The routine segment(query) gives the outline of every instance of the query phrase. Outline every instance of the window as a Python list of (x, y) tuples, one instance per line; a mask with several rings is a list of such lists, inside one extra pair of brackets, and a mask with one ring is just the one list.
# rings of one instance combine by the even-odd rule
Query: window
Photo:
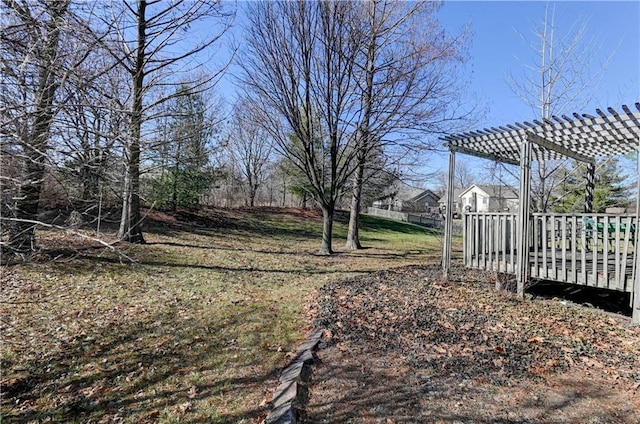
[(488, 203), (488, 199), (487, 197), (483, 197), (482, 200), (482, 204), (485, 205)]

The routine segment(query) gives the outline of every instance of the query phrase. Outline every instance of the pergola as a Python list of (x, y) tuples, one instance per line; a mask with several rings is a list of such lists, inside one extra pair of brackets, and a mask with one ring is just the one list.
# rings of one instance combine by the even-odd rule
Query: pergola
[[(576, 113), (528, 122), (518, 123), (446, 136), (442, 138), (449, 149), (449, 173), (443, 255), (443, 275), (448, 279), (451, 260), (452, 220), (453, 216), (453, 179), (455, 168), (455, 153), (461, 153), (520, 166), (519, 210), (516, 225), (517, 260), (516, 275), (518, 293), (524, 296), (524, 285), (528, 278), (529, 226), (531, 214), (530, 207), (531, 161), (571, 158), (588, 164), (585, 212), (591, 212), (593, 196), (595, 159), (640, 151), (640, 103), (634, 103), (635, 111), (623, 104), (621, 113), (609, 107), (606, 112), (596, 109), (597, 116)], [(633, 298), (634, 322), (640, 323), (640, 272), (635, 272)], [(636, 207), (636, 224), (640, 208), (640, 177), (638, 183), (638, 201)], [(635, 254), (635, 269), (640, 271), (640, 254)], [(638, 154), (638, 170), (640, 174), (640, 154)]]

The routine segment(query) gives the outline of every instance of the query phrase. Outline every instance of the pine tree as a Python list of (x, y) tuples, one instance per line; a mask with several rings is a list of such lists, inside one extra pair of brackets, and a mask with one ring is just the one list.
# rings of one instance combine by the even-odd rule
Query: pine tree
[(206, 105), (202, 94), (191, 90), (188, 86), (184, 85), (177, 89), (175, 99), (170, 106), (168, 111), (169, 115), (166, 127), (165, 141), (160, 146), (160, 157), (162, 172), (160, 176), (152, 180), (150, 197), (155, 203), (157, 207), (170, 209), (174, 211), (181, 207), (193, 210), (199, 209), (201, 196), (210, 188), (213, 176), (209, 167), (209, 153), (212, 143), (212, 135), (213, 131), (206, 117)]
[[(630, 206), (629, 193), (629, 187), (626, 181), (627, 176), (622, 173), (619, 164), (619, 158), (613, 157), (600, 160), (596, 163), (596, 169), (593, 206), (593, 213), (605, 213), (607, 208), (616, 207), (626, 207)], [(562, 170), (562, 183), (556, 186), (552, 199), (554, 204), (553, 211), (560, 213), (575, 213), (584, 211), (585, 201), (587, 165), (574, 161), (571, 166)]]

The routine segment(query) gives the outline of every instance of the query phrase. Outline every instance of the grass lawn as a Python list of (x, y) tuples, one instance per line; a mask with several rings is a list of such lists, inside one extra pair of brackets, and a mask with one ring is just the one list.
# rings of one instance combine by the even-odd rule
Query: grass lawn
[(309, 329), (309, 301), (317, 288), (330, 281), (405, 265), (432, 263), (440, 258), (441, 238), (418, 226), (367, 216), (362, 218), (361, 241), (367, 248), (353, 253), (343, 249), (346, 233), (346, 216), (340, 215), (335, 226), (334, 249), (338, 252), (331, 257), (317, 256), (322, 229), (321, 216), (298, 210), (259, 209), (251, 211), (211, 211), (205, 215), (152, 213), (144, 231), (148, 245), (118, 245), (120, 251), (137, 262), (132, 264), (125, 257), (74, 236), (45, 231), (37, 234), (53, 259), (2, 267), (0, 314), (1, 346), (2, 422), (259, 422), (266, 416), (266, 404), (277, 383), (280, 368), (286, 364), (288, 355)]

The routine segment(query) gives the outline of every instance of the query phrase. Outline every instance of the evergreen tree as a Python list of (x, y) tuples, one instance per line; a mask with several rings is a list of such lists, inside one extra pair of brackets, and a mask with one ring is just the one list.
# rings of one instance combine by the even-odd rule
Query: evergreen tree
[(627, 175), (622, 174), (619, 164), (619, 158), (610, 158), (598, 164), (596, 174), (593, 206), (595, 212), (601, 213), (605, 212), (607, 208), (614, 207), (626, 207), (630, 206), (630, 198), (629, 187), (626, 182)]
[[(626, 180), (627, 176), (622, 173), (619, 164), (619, 158), (613, 157), (601, 160), (596, 163), (595, 185), (594, 189), (593, 208), (593, 213), (604, 213), (609, 207), (626, 207), (630, 206), (629, 193), (629, 187)], [(570, 167), (562, 169), (562, 183), (556, 186), (552, 199), (554, 204), (553, 211), (560, 213), (584, 212), (587, 174), (587, 165), (573, 160)]]
[(213, 174), (209, 164), (209, 151), (212, 146), (212, 139), (213, 131), (206, 116), (206, 106), (202, 93), (194, 92), (187, 85), (183, 85), (177, 89), (175, 98), (168, 109), (168, 119), (165, 125), (164, 134), (165, 140), (160, 145), (160, 157), (161, 175), (151, 181), (151, 191), (148, 197), (155, 202), (157, 207), (175, 210), (180, 207), (195, 210), (199, 208), (202, 195), (209, 189), (213, 180)]

